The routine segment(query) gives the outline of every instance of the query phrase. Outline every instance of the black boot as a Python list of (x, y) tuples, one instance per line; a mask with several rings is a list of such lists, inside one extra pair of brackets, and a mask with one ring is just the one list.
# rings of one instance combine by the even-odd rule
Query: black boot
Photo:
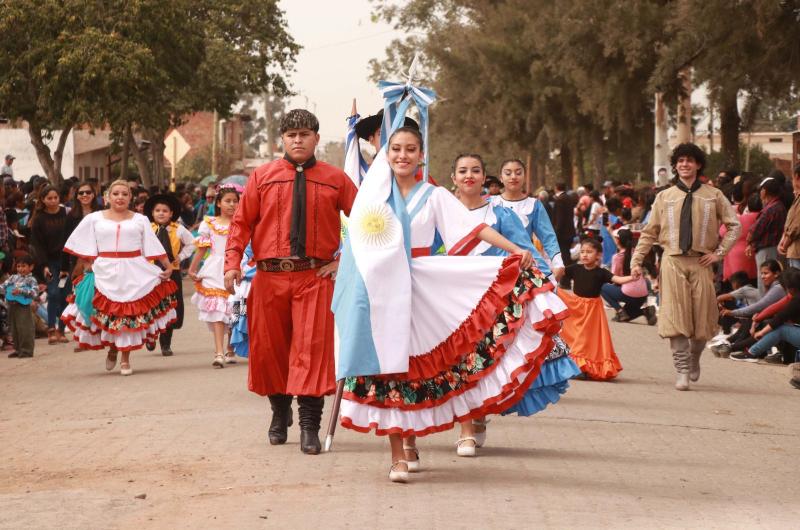
[(319, 432), (324, 402), (324, 397), (298, 396), (299, 412), (299, 421), (301, 429), (301, 451), (306, 454), (311, 454), (315, 455), (321, 453), (321, 445), (318, 433)]
[(293, 424), (291, 407), (292, 401), (292, 396), (283, 394), (269, 395), (270, 404), (273, 414), (268, 433), (269, 441), (271, 445), (277, 445), (284, 444), (287, 440), (287, 428)]

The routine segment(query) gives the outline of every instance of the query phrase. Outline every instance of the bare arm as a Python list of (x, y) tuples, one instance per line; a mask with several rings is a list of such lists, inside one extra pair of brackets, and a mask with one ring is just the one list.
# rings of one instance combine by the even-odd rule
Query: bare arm
[(530, 252), (519, 247), (507, 239), (499, 233), (490, 227), (486, 226), (478, 232), (477, 237), (493, 246), (500, 248), (514, 255), (520, 255), (522, 258), (520, 264), (521, 268), (527, 268), (531, 266), (533, 260)]

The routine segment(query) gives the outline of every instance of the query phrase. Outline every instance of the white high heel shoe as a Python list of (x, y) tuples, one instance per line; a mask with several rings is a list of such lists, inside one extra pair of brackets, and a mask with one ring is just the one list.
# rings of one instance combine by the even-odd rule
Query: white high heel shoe
[[(470, 436), (460, 438), (456, 443), (457, 449), (457, 455), (463, 457), (473, 457), (477, 456), (477, 442), (475, 437)], [(472, 444), (467, 443), (472, 441)]]
[(390, 481), (400, 483), (407, 483), (409, 478), (409, 474), (408, 470), (396, 469), (399, 466), (404, 465), (408, 466), (408, 462), (402, 459), (393, 463), (390, 469), (389, 476)]
[(405, 451), (413, 451), (417, 459), (413, 460), (407, 460), (408, 471), (412, 473), (419, 472), (420, 470), (420, 464), (419, 451), (416, 446), (408, 446), (404, 444), (402, 449)]

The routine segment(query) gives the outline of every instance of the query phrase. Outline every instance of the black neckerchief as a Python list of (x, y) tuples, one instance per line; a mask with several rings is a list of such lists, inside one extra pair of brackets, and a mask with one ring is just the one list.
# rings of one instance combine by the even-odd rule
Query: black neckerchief
[(690, 189), (679, 178), (676, 183), (677, 187), (686, 194), (681, 211), (680, 220), (679, 247), (683, 253), (690, 251), (693, 243), (692, 226), (692, 211), (693, 193), (699, 189), (702, 183), (696, 178)]
[(291, 255), (301, 257), (306, 257), (306, 199), (307, 201), (305, 171), (316, 164), (316, 158), (313, 156), (303, 164), (298, 164), (291, 159), (288, 154), (285, 154), (284, 159), (295, 167), (295, 179), (293, 188), (291, 222), (290, 235)]
[(175, 259), (174, 255), (173, 255), (171, 242), (169, 237), (169, 233), (168, 229), (169, 225), (162, 225), (158, 224), (158, 227), (156, 233), (158, 239), (164, 248), (167, 256), (170, 263), (173, 263)]

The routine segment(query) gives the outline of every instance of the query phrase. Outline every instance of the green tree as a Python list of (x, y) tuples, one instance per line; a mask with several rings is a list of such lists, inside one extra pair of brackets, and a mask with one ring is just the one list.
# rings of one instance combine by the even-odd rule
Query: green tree
[(739, 97), (746, 95), (752, 108), (765, 98), (788, 99), (800, 81), (800, 41), (797, 30), (800, 13), (800, 2), (793, 0), (782, 1), (756, 0), (745, 2), (733, 2), (725, 0), (680, 0), (670, 3), (666, 27), (666, 36), (659, 50), (659, 59), (652, 78), (653, 85), (674, 96), (678, 93), (677, 72), (686, 67), (692, 67), (696, 84), (707, 83), (719, 108), (722, 149), (729, 167), (735, 166), (739, 159), (739, 137), (742, 119), (739, 108)]
[[(69, 130), (77, 126), (111, 126), (118, 137), (131, 148), (145, 182), (151, 178), (147, 164), (142, 162), (143, 153), (132, 143), (134, 129), (141, 131), (144, 138), (150, 141), (153, 158), (160, 163), (164, 132), (187, 114), (201, 110), (218, 110), (224, 117), (243, 92), (260, 92), (269, 87), (278, 94), (289, 92), (281, 73), (290, 67), (299, 48), (284, 29), (286, 25), (277, 0), (105, 0), (0, 0), (0, 91), (0, 113), (8, 118), (27, 120), (32, 143), (49, 178), (57, 183), (61, 178), (61, 158)], [(43, 141), (56, 130), (63, 131), (52, 154)]]

